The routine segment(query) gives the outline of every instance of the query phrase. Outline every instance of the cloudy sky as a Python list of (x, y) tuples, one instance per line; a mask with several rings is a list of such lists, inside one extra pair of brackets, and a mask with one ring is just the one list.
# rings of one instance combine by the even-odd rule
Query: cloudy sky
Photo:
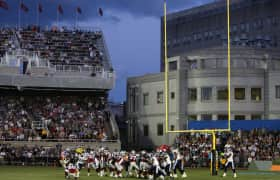
[[(160, 46), (160, 18), (163, 14), (163, 0), (22, 0), (29, 9), (29, 13), (22, 13), (21, 24), (36, 24), (36, 17), (37, 3), (40, 1), (43, 7), (43, 12), (40, 17), (40, 24), (43, 26), (50, 26), (56, 23), (57, 15), (56, 10), (59, 3), (63, 6), (64, 13), (60, 18), (60, 23), (67, 25), (75, 25), (75, 10), (78, 5), (82, 8), (82, 13), (78, 18), (78, 25), (85, 27), (101, 27), (105, 34), (105, 37), (113, 65), (117, 75), (116, 85), (110, 94), (110, 100), (121, 102), (125, 100), (126, 96), (126, 81), (127, 77), (159, 72)], [(10, 6), (8, 11), (0, 9), (0, 24), (5, 26), (10, 25), (17, 25), (18, 21), (18, 5), (19, 0), (6, 0)], [(174, 12), (188, 8), (201, 5), (215, 0), (167, 0), (168, 6), (168, 12)], [(103, 10), (104, 16), (99, 18), (97, 10), (100, 6)]]

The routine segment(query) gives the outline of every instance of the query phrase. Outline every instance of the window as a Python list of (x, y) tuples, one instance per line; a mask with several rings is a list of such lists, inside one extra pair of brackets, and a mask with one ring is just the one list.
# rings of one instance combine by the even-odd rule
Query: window
[(257, 24), (255, 20), (253, 23), (253, 27), (256, 28), (257, 28)]
[(161, 91), (159, 92), (157, 92), (157, 104), (162, 104), (163, 102), (163, 92)]
[(201, 114), (201, 120), (212, 120), (212, 115), (210, 114)]
[(168, 40), (167, 43), (168, 47), (171, 43), (171, 40)]
[(209, 33), (209, 39), (212, 40), (213, 36), (213, 32), (211, 30)]
[(200, 62), (200, 67), (201, 69), (205, 69), (206, 68), (206, 64), (205, 59), (201, 59)]
[(175, 92), (171, 92), (171, 99), (174, 99), (175, 97)]
[(149, 136), (149, 126), (147, 125), (143, 125), (143, 132), (144, 136)]
[(250, 24), (248, 23), (246, 23), (246, 32), (248, 33), (250, 30)]
[(235, 120), (245, 120), (245, 115), (235, 115)]
[(175, 130), (175, 126), (173, 125), (170, 126), (171, 131), (174, 131)]
[(129, 105), (129, 108), (130, 112), (136, 112), (138, 108), (138, 104), (137, 103), (139, 99), (139, 98), (138, 94), (137, 96), (138, 88), (132, 87), (130, 88), (129, 89), (129, 98), (130, 96), (129, 101), (130, 101)]
[(245, 88), (235, 88), (235, 99), (238, 100), (245, 100)]
[(189, 115), (188, 118), (188, 120), (197, 120), (197, 115)]
[(219, 38), (220, 36), (220, 34), (219, 29), (216, 29), (215, 34), (216, 32), (216, 37)]
[(184, 35), (183, 41), (184, 45), (186, 43), (187, 39), (186, 35), (185, 37)]
[(204, 32), (204, 36), (205, 40), (208, 40), (208, 37), (209, 33), (208, 32)]
[(188, 91), (188, 95), (189, 101), (196, 101), (197, 99), (197, 89), (195, 88), (189, 88)]
[(236, 32), (237, 30), (237, 25), (233, 25), (232, 28), (232, 32)]
[(144, 93), (143, 96), (143, 105), (145, 106), (149, 104), (149, 93)]
[(245, 31), (246, 25), (245, 27), (245, 23), (241, 23), (241, 25), (240, 26), (242, 31)]
[(251, 100), (257, 101), (261, 101), (261, 88), (251, 88)]
[(169, 71), (173, 71), (177, 70), (177, 61), (172, 61), (174, 62), (169, 62)]
[(260, 114), (253, 114), (255, 115), (251, 115), (251, 120), (261, 120), (262, 119), (262, 115)]
[(280, 85), (276, 85), (278, 86), (275, 86), (276, 98), (276, 99), (280, 99)]
[(272, 17), (271, 21), (274, 26), (277, 26), (278, 22), (277, 24), (277, 18), (276, 17)]
[(137, 134), (136, 136), (137, 133), (136, 130), (137, 125), (136, 127), (136, 124), (137, 120), (138, 119), (134, 118), (132, 120), (131, 128), (132, 126), (131, 130), (132, 128), (131, 132), (132, 138), (132, 142), (135, 143), (136, 141)]
[(193, 60), (189, 62), (190, 64), (190, 69), (197, 69), (197, 61), (195, 60)]
[(263, 27), (263, 19), (260, 19), (257, 21), (257, 25), (259, 29), (262, 29)]
[(228, 120), (228, 115), (224, 114), (219, 114), (217, 117), (218, 120)]
[(212, 88), (210, 87), (205, 87), (201, 88), (201, 100), (204, 101), (211, 100), (212, 98)]
[(157, 135), (159, 136), (163, 136), (163, 124), (158, 124), (157, 127)]
[(267, 17), (269, 18), (266, 18), (266, 22), (268, 26), (271, 25), (271, 17)]
[(193, 34), (193, 39), (196, 40), (197, 40), (197, 35), (195, 34)]
[(225, 87), (221, 87), (223, 88), (217, 88), (217, 99), (220, 100), (227, 100), (228, 98), (228, 89)]
[(176, 46), (176, 41), (178, 40), (174, 39), (173, 40), (173, 47)]

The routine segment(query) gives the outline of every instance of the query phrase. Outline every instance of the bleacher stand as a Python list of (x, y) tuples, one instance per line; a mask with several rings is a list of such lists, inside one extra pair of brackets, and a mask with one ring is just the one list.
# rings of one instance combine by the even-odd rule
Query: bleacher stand
[[(108, 116), (105, 111), (106, 103), (104, 98), (77, 97), (73, 96), (59, 96), (49, 97), (41, 96), (36, 97), (26, 96), (16, 97), (6, 96), (2, 96), (0, 104), (1, 113), (0, 114), (0, 139), (5, 140), (10, 140), (29, 141), (45, 139), (77, 139), (104, 140), (108, 139), (105, 129), (104, 124), (108, 119)], [(34, 122), (40, 123), (36, 125)]]
[[(45, 162), (44, 158), (47, 158), (48, 163), (57, 160), (62, 146), (86, 146), (94, 148), (99, 147), (101, 144), (113, 149), (120, 148), (118, 129), (114, 122), (107, 104), (107, 96), (109, 91), (113, 86), (114, 80), (113, 69), (111, 65), (108, 51), (105, 42), (102, 31), (95, 28), (82, 29), (61, 27), (42, 28), (37, 26), (29, 26), (21, 28), (6, 27), (0, 28), (0, 65), (1, 75), (5, 76), (8, 80), (14, 78), (21, 83), (14, 85), (15, 81), (11, 80), (11, 84), (1, 84), (0, 91), (0, 162), (2, 158), (7, 162), (20, 162), (24, 164), (35, 162)], [(19, 81), (21, 77), (25, 81)], [(61, 144), (56, 146), (57, 142)]]
[[(222, 146), (223, 148), (226, 143), (233, 144), (235, 152), (235, 158), (234, 160), (237, 166), (242, 167), (247, 167), (254, 160), (266, 160), (264, 161), (279, 159), (280, 157), (280, 136), (279, 132), (275, 131), (267, 131), (264, 129), (255, 129), (250, 131), (240, 130), (229, 133), (222, 133), (218, 135), (217, 140), (217, 148), (219, 151), (223, 151)], [(193, 135), (187, 134), (189, 135), (184, 134), (177, 137), (175, 143), (176, 146), (184, 150), (187, 158), (188, 166), (193, 167), (202, 167), (209, 166), (211, 156), (210, 155), (212, 147), (211, 136), (206, 134), (199, 134)]]
[(51, 64), (56, 65), (74, 65), (97, 66), (103, 66), (105, 57), (100, 47), (103, 43), (102, 35), (101, 31), (95, 31), (69, 30), (65, 27), (60, 28), (54, 27), (49, 30), (43, 30), (39, 27), (35, 26), (29, 26), (26, 28), (19, 29), (13, 28), (4, 28), (0, 29), (0, 57), (4, 57), (5, 53), (17, 48), (27, 51), (31, 53), (35, 53), (42, 59), (47, 59)]
[(42, 165), (40, 166), (50, 165), (52, 166), (59, 165), (58, 159), (59, 159), (61, 151), (62, 151), (60, 143), (55, 146), (57, 147), (47, 147), (39, 146), (29, 147), (27, 146), (15, 147), (9, 144), (0, 144), (0, 165), (6, 163), (4, 164), (11, 165), (21, 165), (19, 166), (28, 165)]

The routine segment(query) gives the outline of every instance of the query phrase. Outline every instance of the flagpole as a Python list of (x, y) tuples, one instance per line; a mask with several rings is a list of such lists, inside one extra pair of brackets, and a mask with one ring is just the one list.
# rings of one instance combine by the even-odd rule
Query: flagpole
[(75, 20), (75, 28), (77, 28), (77, 25), (78, 13), (76, 9)]
[(22, 4), (21, 0), (19, 0), (18, 9), (18, 29), (20, 29), (21, 25), (21, 2)]
[(39, 3), (38, 1), (37, 8), (37, 27), (39, 27), (39, 17), (40, 19), (39, 14), (40, 14), (39, 9)]
[(57, 26), (58, 28), (59, 18), (59, 10), (57, 8)]

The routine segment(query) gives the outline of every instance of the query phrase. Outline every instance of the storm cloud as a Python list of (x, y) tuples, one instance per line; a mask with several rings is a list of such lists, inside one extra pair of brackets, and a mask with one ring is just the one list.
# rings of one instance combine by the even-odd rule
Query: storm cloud
[[(127, 77), (143, 75), (149, 73), (155, 73), (159, 72), (160, 63), (160, 18), (163, 14), (163, 0), (23, 0), (23, 2), (29, 9), (28, 13), (21, 12), (21, 25), (28, 25), (36, 23), (37, 15), (37, 8), (39, 1), (43, 7), (43, 11), (40, 17), (40, 26), (47, 26), (56, 25), (57, 16), (57, 7), (60, 3), (63, 8), (64, 14), (59, 17), (60, 21), (60, 25), (71, 26), (75, 25), (76, 13), (76, 8), (80, 7), (83, 13), (78, 16), (78, 25), (82, 27), (101, 27), (105, 35), (106, 44), (107, 44), (113, 65), (117, 75), (116, 87), (110, 92), (110, 99), (119, 102), (125, 100), (126, 92), (126, 81)], [(18, 22), (18, 8), (19, 0), (6, 0), (9, 5), (9, 10), (0, 9), (0, 22), (1, 26), (16, 26)], [(167, 0), (168, 6), (168, 12), (174, 12), (208, 3), (215, 0)], [(104, 17), (99, 17), (97, 12), (98, 8), (102, 8), (104, 13)]]
[[(130, 14), (135, 17), (139, 18), (148, 17), (154, 17), (159, 18), (163, 13), (163, 0), (21, 0), (29, 9), (29, 13), (21, 13), (21, 20), (23, 24), (32, 23), (32, 22), (36, 23), (37, 9), (38, 3), (42, 3), (43, 11), (40, 17), (40, 22), (44, 25), (49, 24), (57, 19), (57, 6), (61, 4), (65, 13), (59, 17), (64, 21), (74, 21), (76, 14), (76, 8), (79, 7), (82, 9), (82, 14), (78, 16), (78, 20), (82, 21), (91, 18), (97, 19), (98, 17), (97, 9), (100, 7), (104, 10), (104, 20), (113, 21), (117, 22), (121, 20), (119, 16), (118, 17), (118, 12), (126, 13)], [(18, 5), (20, 0), (6, 0), (9, 6), (9, 10), (8, 11), (0, 9), (0, 21), (2, 25), (14, 24), (18, 24)], [(176, 11), (207, 3), (214, 0), (167, 0), (168, 6), (168, 11)], [(105, 12), (116, 12), (116, 14), (109, 14)]]

